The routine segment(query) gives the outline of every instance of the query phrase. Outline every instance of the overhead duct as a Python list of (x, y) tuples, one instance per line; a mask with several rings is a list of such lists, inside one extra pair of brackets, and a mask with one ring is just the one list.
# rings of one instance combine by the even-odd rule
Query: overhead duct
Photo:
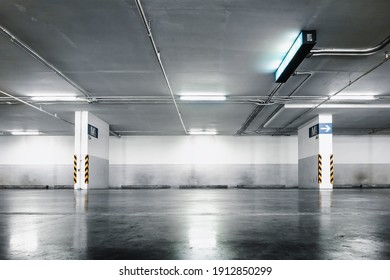
[(371, 55), (376, 53), (385, 47), (390, 43), (390, 36), (389, 36), (385, 39), (379, 44), (373, 47), (369, 48), (352, 48), (348, 49), (348, 48), (343, 49), (343, 48), (337, 49), (339, 48), (319, 49), (315, 49), (311, 50), (309, 55), (312, 56), (364, 56)]

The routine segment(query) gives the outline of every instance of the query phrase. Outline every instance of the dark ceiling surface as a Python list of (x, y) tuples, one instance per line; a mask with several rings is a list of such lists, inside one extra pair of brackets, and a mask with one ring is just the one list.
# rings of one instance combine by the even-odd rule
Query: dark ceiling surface
[[(297, 69), (300, 74), (291, 77), (264, 106), (260, 105), (277, 85), (274, 80), (274, 72), (300, 30), (317, 30), (317, 48), (368, 48), (377, 45), (390, 35), (390, 1), (386, 0), (328, 0), (320, 1), (298, 0), (245, 0), (241, 1), (227, 0), (140, 0), (147, 18), (181, 116), (186, 129), (212, 129), (223, 135), (274, 135), (295, 133), (298, 127), (320, 113), (333, 113), (335, 133), (345, 134), (390, 133), (390, 108), (356, 108), (320, 109), (284, 108), (283, 104), (318, 104), (333, 94), (375, 94), (379, 99), (372, 101), (360, 101), (360, 104), (390, 104), (390, 62), (386, 62), (385, 52), (390, 50), (390, 44), (372, 55), (360, 56), (308, 56)], [(72, 135), (74, 127), (60, 119), (74, 122), (74, 110), (88, 110), (110, 124), (111, 130), (123, 135), (184, 135), (185, 131), (179, 117), (135, 1), (131, 0), (57, 0), (2, 0), (0, 4), (0, 25), (71, 80), (73, 85), (24, 50), (0, 31), (0, 91), (0, 134), (17, 129), (37, 129), (48, 135)], [(228, 100), (217, 102), (193, 102), (179, 100), (182, 92), (224, 92)], [(85, 97), (80, 89), (89, 95), (88, 101), (68, 102), (40, 102), (31, 100), (32, 96), (55, 95)], [(59, 119), (44, 113), (38, 109), (57, 115)], [(36, 105), (35, 109), (19, 101)], [(336, 101), (326, 101), (330, 105)]]

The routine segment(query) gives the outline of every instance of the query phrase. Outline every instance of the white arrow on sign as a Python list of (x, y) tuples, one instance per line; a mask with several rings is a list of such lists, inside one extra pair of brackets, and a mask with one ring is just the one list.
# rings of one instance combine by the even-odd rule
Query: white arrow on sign
[(331, 129), (332, 128), (328, 125), (324, 125), (326, 126), (320, 128), (321, 130), (325, 130), (325, 132), (329, 132)]

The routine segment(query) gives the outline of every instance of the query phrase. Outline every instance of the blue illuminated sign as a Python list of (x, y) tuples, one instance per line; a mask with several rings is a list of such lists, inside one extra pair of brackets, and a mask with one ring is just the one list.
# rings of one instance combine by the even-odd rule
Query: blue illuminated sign
[(312, 30), (311, 31), (303, 30), (298, 36), (295, 40), (293, 44), (283, 59), (281, 63), (275, 72), (275, 81), (278, 83), (285, 83), (288, 79), (294, 72), (307, 55), (308, 55), (313, 47), (316, 43), (316, 31)]

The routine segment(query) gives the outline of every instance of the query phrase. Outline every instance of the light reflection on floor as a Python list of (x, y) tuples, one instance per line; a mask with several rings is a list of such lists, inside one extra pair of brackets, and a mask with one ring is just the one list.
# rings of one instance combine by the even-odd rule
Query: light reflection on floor
[(390, 190), (338, 190), (321, 192), (306, 190), (247, 190), (229, 189), (225, 190), (110, 190), (97, 191), (41, 190), (28, 191), (0, 190), (0, 259), (390, 259)]

